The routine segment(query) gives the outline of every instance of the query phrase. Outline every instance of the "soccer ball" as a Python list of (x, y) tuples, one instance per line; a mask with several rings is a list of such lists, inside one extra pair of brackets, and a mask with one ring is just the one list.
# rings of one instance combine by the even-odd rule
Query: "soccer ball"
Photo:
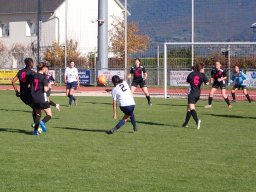
[(104, 75), (100, 75), (97, 80), (99, 85), (106, 85), (107, 81), (106, 77)]

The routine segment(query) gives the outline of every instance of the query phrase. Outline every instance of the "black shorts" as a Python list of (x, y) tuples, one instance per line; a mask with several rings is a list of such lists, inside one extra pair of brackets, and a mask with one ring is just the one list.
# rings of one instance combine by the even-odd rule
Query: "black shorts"
[(44, 102), (40, 103), (34, 103), (34, 108), (36, 109), (40, 109), (38, 110), (42, 109), (45, 109), (50, 108), (49, 102)]
[(234, 90), (235, 89), (239, 89), (237, 90), (243, 89), (241, 90), (246, 89), (246, 85), (241, 85), (235, 84), (237, 85), (234, 85), (232, 89)]
[(67, 89), (77, 89), (78, 83), (76, 80), (75, 82), (67, 83), (66, 88)]
[(189, 94), (188, 97), (188, 104), (196, 104), (199, 99), (200, 99), (200, 95), (198, 96), (197, 96), (193, 94)]
[(25, 104), (30, 106), (31, 108), (33, 106), (33, 102), (32, 97), (26, 96), (20, 96), (20, 98)]
[(131, 105), (129, 106), (120, 106), (121, 111), (126, 115), (132, 116), (130, 115), (132, 115), (135, 108), (135, 105)]
[(222, 89), (226, 89), (226, 83), (215, 81), (214, 80), (212, 87), (213, 88), (219, 89), (218, 88)]
[(138, 82), (136, 81), (132, 81), (132, 82), (131, 86), (136, 87), (137, 87), (139, 84), (140, 88), (147, 87), (146, 81), (144, 80), (142, 80)]

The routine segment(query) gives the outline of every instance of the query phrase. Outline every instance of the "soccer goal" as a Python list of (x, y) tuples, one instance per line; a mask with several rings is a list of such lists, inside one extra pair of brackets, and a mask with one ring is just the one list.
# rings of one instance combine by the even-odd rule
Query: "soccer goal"
[(184, 87), (188, 86), (186, 80), (187, 75), (191, 72), (191, 68), (194, 64), (199, 63), (205, 64), (206, 74), (209, 75), (211, 69), (214, 65), (216, 60), (220, 61), (222, 65), (228, 72), (228, 83), (230, 82), (230, 78), (232, 71), (234, 65), (238, 65), (242, 68), (248, 71), (256, 70), (256, 42), (193, 42), (165, 42), (164, 45), (164, 99), (173, 96), (185, 96), (186, 94)]

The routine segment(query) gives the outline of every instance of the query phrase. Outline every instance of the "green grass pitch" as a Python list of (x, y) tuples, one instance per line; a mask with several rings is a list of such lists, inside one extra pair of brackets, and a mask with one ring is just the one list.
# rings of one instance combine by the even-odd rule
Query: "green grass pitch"
[[(0, 109), (1, 116), (0, 127), (0, 191), (7, 192), (26, 192), (30, 191), (45, 192), (86, 192), (90, 191), (105, 192), (157, 191), (176, 192), (184, 191), (195, 192), (236, 192), (256, 191), (256, 107), (255, 103), (240, 102), (234, 103), (232, 110), (228, 109), (224, 101), (214, 102), (212, 109), (204, 109), (205, 101), (199, 101), (197, 108), (198, 116), (202, 120), (201, 129), (197, 130), (193, 119), (190, 120), (189, 128), (181, 128), (185, 114), (187, 100), (183, 99), (171, 99), (153, 98), (153, 107), (148, 107), (145, 98), (135, 98), (136, 104), (135, 114), (139, 131), (133, 134), (130, 121), (116, 133), (108, 136), (104, 131), (113, 127), (118, 122), (112, 119), (112, 102), (110, 97), (79, 97), (79, 105), (71, 108), (67, 107), (67, 97), (51, 97), (54, 101), (62, 104), (61, 113), (53, 109), (54, 118), (47, 124), (48, 132), (36, 137), (32, 135), (30, 108), (26, 106), (15, 96), (13, 91), (0, 91), (0, 98), (1, 102)], [(123, 115), (118, 109), (118, 119)]]

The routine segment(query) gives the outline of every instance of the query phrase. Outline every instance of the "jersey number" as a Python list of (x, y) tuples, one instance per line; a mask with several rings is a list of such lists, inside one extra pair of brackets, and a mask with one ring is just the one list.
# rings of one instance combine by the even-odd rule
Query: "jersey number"
[(34, 79), (34, 90), (35, 92), (38, 88), (38, 79)]
[(124, 84), (120, 84), (119, 86), (124, 93), (127, 89), (126, 90)]
[(21, 75), (21, 80), (24, 84), (26, 81), (26, 72), (22, 72)]
[(198, 86), (199, 84), (199, 78), (200, 80), (199, 76), (195, 76), (193, 81), (194, 85)]

